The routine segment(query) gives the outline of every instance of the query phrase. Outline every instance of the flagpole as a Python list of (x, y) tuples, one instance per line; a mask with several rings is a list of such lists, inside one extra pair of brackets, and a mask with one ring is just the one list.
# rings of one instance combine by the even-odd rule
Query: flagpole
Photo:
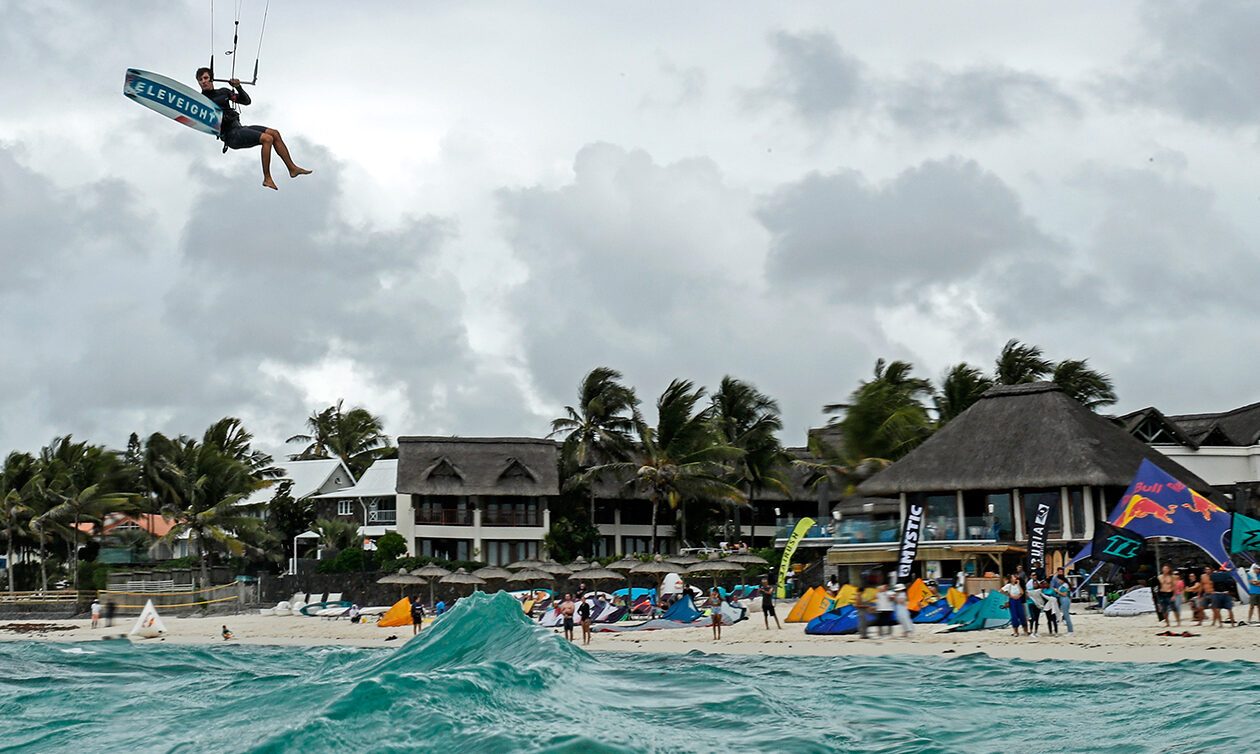
[(1089, 583), (1102, 567), (1104, 563), (1100, 562), (1095, 568), (1076, 588), (1073, 592), (1073, 597), (1076, 597), (1083, 588)]

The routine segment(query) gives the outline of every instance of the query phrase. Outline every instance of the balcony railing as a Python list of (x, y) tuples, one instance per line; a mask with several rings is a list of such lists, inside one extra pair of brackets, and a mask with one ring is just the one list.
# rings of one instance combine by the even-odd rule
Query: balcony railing
[(473, 522), (472, 517), (472, 511), (467, 509), (426, 509), (422, 508), (415, 511), (415, 525), (448, 525), (471, 526)]
[(521, 511), (511, 510), (483, 511), (481, 521), (483, 526), (526, 526), (533, 527), (541, 525), (539, 512), (535, 510), (525, 510)]
[(369, 523), (390, 524), (395, 524), (397, 519), (397, 514), (396, 510), (369, 510)]
[[(787, 538), (791, 536), (798, 521), (797, 519), (776, 519), (776, 534), (777, 538)], [(805, 534), (805, 539), (828, 538), (832, 537), (832, 528), (830, 524), (814, 524)]]

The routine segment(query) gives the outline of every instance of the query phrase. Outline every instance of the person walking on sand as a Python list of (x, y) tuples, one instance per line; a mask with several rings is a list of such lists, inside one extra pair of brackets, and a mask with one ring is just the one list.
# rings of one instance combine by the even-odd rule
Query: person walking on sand
[(270, 173), (271, 152), (273, 147), (288, 169), (292, 178), (312, 173), (312, 171), (295, 165), (279, 132), (269, 127), (256, 125), (247, 126), (241, 125), (240, 118), (232, 104), (249, 105), (252, 101), (238, 79), (233, 78), (228, 82), (232, 88), (214, 88), (211, 69), (205, 67), (197, 69), (195, 76), (203, 95), (220, 107), (223, 113), (219, 138), (230, 149), (246, 149), (262, 145), (261, 162), (265, 188), (278, 189)]
[(559, 610), (562, 617), (563, 625), (563, 631), (565, 639), (571, 642), (574, 642), (573, 628), (574, 630), (574, 614), (576, 607), (572, 599), (571, 594), (566, 594)]
[(1019, 636), (1019, 629), (1023, 627), (1025, 636), (1029, 634), (1028, 626), (1024, 608), (1024, 589), (1021, 583), (1021, 574), (1017, 572), (1008, 576), (1008, 583), (999, 590), (1008, 596), (1008, 607), (1014, 636)]
[(771, 585), (767, 577), (762, 577), (759, 590), (761, 594), (763, 616), (766, 630), (768, 630), (768, 624), (771, 617), (775, 619), (777, 629), (781, 630), (782, 626), (775, 612), (774, 603), (774, 589)]
[(95, 599), (91, 605), (91, 628), (96, 629), (99, 625), (101, 614), (101, 606), (99, 599)]
[(902, 584), (897, 584), (894, 588), (894, 615), (897, 622), (903, 630), (903, 638), (909, 638), (914, 632), (914, 626), (910, 614), (908, 606), (908, 597), (906, 593), (906, 587)]
[(1165, 564), (1162, 568), (1159, 577), (1159, 588), (1157, 596), (1157, 604), (1163, 616), (1166, 627), (1171, 627), (1170, 616), (1175, 613), (1177, 625), (1181, 625), (1180, 613), (1175, 604), (1177, 578), (1170, 565)]
[(721, 636), (722, 618), (721, 606), (722, 600), (718, 589), (715, 586), (711, 591), (708, 599), (705, 604), (710, 610), (712, 632), (715, 641), (720, 640)]

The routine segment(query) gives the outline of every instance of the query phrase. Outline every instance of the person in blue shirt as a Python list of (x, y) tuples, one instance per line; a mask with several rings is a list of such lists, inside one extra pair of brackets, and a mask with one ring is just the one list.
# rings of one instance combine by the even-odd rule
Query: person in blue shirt
[(1071, 599), (1071, 587), (1065, 575), (1064, 568), (1059, 567), (1050, 582), (1050, 586), (1058, 601), (1060, 612), (1060, 617), (1068, 634), (1074, 631), (1070, 613)]

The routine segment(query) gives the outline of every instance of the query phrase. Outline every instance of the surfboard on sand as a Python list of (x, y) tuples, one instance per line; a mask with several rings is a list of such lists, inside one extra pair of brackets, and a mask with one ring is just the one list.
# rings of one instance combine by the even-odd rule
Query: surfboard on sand
[(181, 83), (162, 75), (137, 69), (127, 69), (123, 93), (132, 100), (150, 109), (198, 131), (218, 136), (223, 114), (220, 107), (199, 92)]

